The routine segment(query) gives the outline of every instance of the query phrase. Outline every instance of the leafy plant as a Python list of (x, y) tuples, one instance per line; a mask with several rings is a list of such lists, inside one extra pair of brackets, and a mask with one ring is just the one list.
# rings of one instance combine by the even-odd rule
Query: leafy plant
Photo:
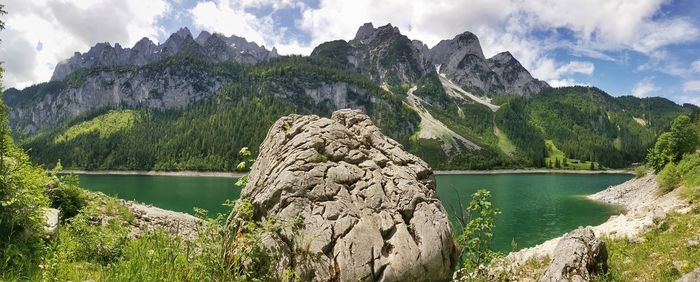
[(484, 189), (480, 189), (473, 194), (470, 202), (465, 211), (461, 221), (465, 223), (463, 227), (463, 231), (459, 239), (461, 250), (460, 256), (463, 266), (468, 273), (472, 273), (479, 270), (479, 267), (488, 264), (493, 258), (497, 257), (497, 253), (491, 250), (490, 245), (493, 238), (495, 225), (494, 217), (501, 212), (491, 204), (491, 195), (489, 191)]

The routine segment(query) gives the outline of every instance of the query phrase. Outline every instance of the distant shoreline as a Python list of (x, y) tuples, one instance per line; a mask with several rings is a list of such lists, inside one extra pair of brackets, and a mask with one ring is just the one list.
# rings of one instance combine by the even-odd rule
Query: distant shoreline
[(59, 173), (69, 174), (86, 175), (120, 175), (143, 176), (176, 176), (199, 177), (213, 177), (234, 178), (238, 178), (244, 175), (246, 173), (234, 172), (215, 172), (211, 171), (207, 172), (197, 171), (131, 171), (109, 170), (64, 170)]
[(438, 170), (434, 171), (436, 175), (449, 175), (472, 174), (476, 175), (481, 174), (634, 174), (633, 170), (562, 170), (534, 169), (497, 169), (493, 170)]
[[(121, 175), (144, 176), (176, 176), (199, 177), (213, 177), (238, 178), (246, 174), (238, 172), (188, 171), (131, 171), (109, 170), (64, 170), (60, 173), (71, 173), (81, 175)], [(603, 170), (597, 171), (583, 170), (558, 170), (536, 169), (499, 169), (495, 170), (434, 170), (435, 175), (479, 175), (502, 174), (634, 174), (633, 170)]]

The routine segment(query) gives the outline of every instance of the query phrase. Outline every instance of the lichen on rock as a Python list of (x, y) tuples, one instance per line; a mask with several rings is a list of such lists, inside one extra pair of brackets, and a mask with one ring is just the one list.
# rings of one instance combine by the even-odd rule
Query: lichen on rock
[[(405, 151), (400, 144), (384, 135), (364, 113), (353, 110), (340, 110), (333, 113), (331, 118), (323, 118), (313, 115), (292, 115), (280, 118), (272, 127), (260, 148), (260, 153), (240, 197), (252, 202), (255, 220), (273, 217), (281, 219), (300, 219), (302, 228), (296, 233), (288, 233), (288, 238), (264, 243), (273, 251), (284, 257), (280, 262), (279, 269), (293, 269), (306, 280), (323, 281), (333, 280), (340, 281), (434, 281), (449, 280), (457, 263), (458, 252), (446, 212), (437, 195), (433, 171), (424, 161)], [(312, 257), (310, 261), (302, 262), (301, 255), (295, 254), (295, 246), (302, 245), (306, 251), (305, 257)]]

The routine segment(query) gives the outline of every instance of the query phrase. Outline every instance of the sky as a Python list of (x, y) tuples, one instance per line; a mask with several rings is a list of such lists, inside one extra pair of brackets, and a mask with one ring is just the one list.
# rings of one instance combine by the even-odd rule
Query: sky
[(614, 96), (631, 95), (639, 97), (663, 96), (679, 103), (700, 103), (700, 1), (689, 0), (454, 0), (216, 0), (10, 0), (4, 2), (6, 29), (0, 32), (0, 60), (5, 68), (3, 87), (22, 88), (49, 80), (56, 63), (101, 42), (117, 43), (129, 48), (144, 36), (161, 43), (172, 33), (183, 27), (189, 28), (195, 36), (202, 30), (244, 37), (268, 48), (276, 47), (280, 54), (309, 54), (319, 43), (339, 39), (351, 40), (361, 24), (371, 21), (375, 27), (390, 23), (410, 38), (421, 40), (430, 47), (465, 31), (471, 31), (479, 37), (485, 55), (489, 57), (503, 51), (510, 51), (535, 77), (546, 81), (553, 86), (586, 85), (596, 86)]

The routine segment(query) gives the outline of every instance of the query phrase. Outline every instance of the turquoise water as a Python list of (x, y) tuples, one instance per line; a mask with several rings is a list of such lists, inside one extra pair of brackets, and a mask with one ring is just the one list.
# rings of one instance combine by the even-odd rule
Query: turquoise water
[[(459, 209), (459, 199), (466, 205), (470, 195), (479, 188), (491, 190), (493, 205), (503, 212), (496, 218), (496, 228), (493, 248), (505, 252), (511, 251), (511, 241), (515, 240), (519, 248), (532, 246), (562, 234), (579, 226), (600, 224), (610, 216), (619, 212), (615, 207), (587, 200), (584, 196), (602, 190), (611, 185), (618, 184), (630, 179), (631, 175), (603, 175), (549, 174), (491, 174), (487, 175), (443, 175), (437, 176), (438, 193), (452, 219), (455, 211)], [(208, 210), (211, 216), (221, 213), (227, 214), (231, 210), (221, 204), (228, 199), (238, 199), (241, 191), (232, 184), (236, 181), (230, 178), (204, 177), (158, 176), (80, 175), (80, 184), (87, 189), (130, 200), (135, 200), (166, 209), (184, 212), (193, 213), (193, 208), (198, 207)]]

